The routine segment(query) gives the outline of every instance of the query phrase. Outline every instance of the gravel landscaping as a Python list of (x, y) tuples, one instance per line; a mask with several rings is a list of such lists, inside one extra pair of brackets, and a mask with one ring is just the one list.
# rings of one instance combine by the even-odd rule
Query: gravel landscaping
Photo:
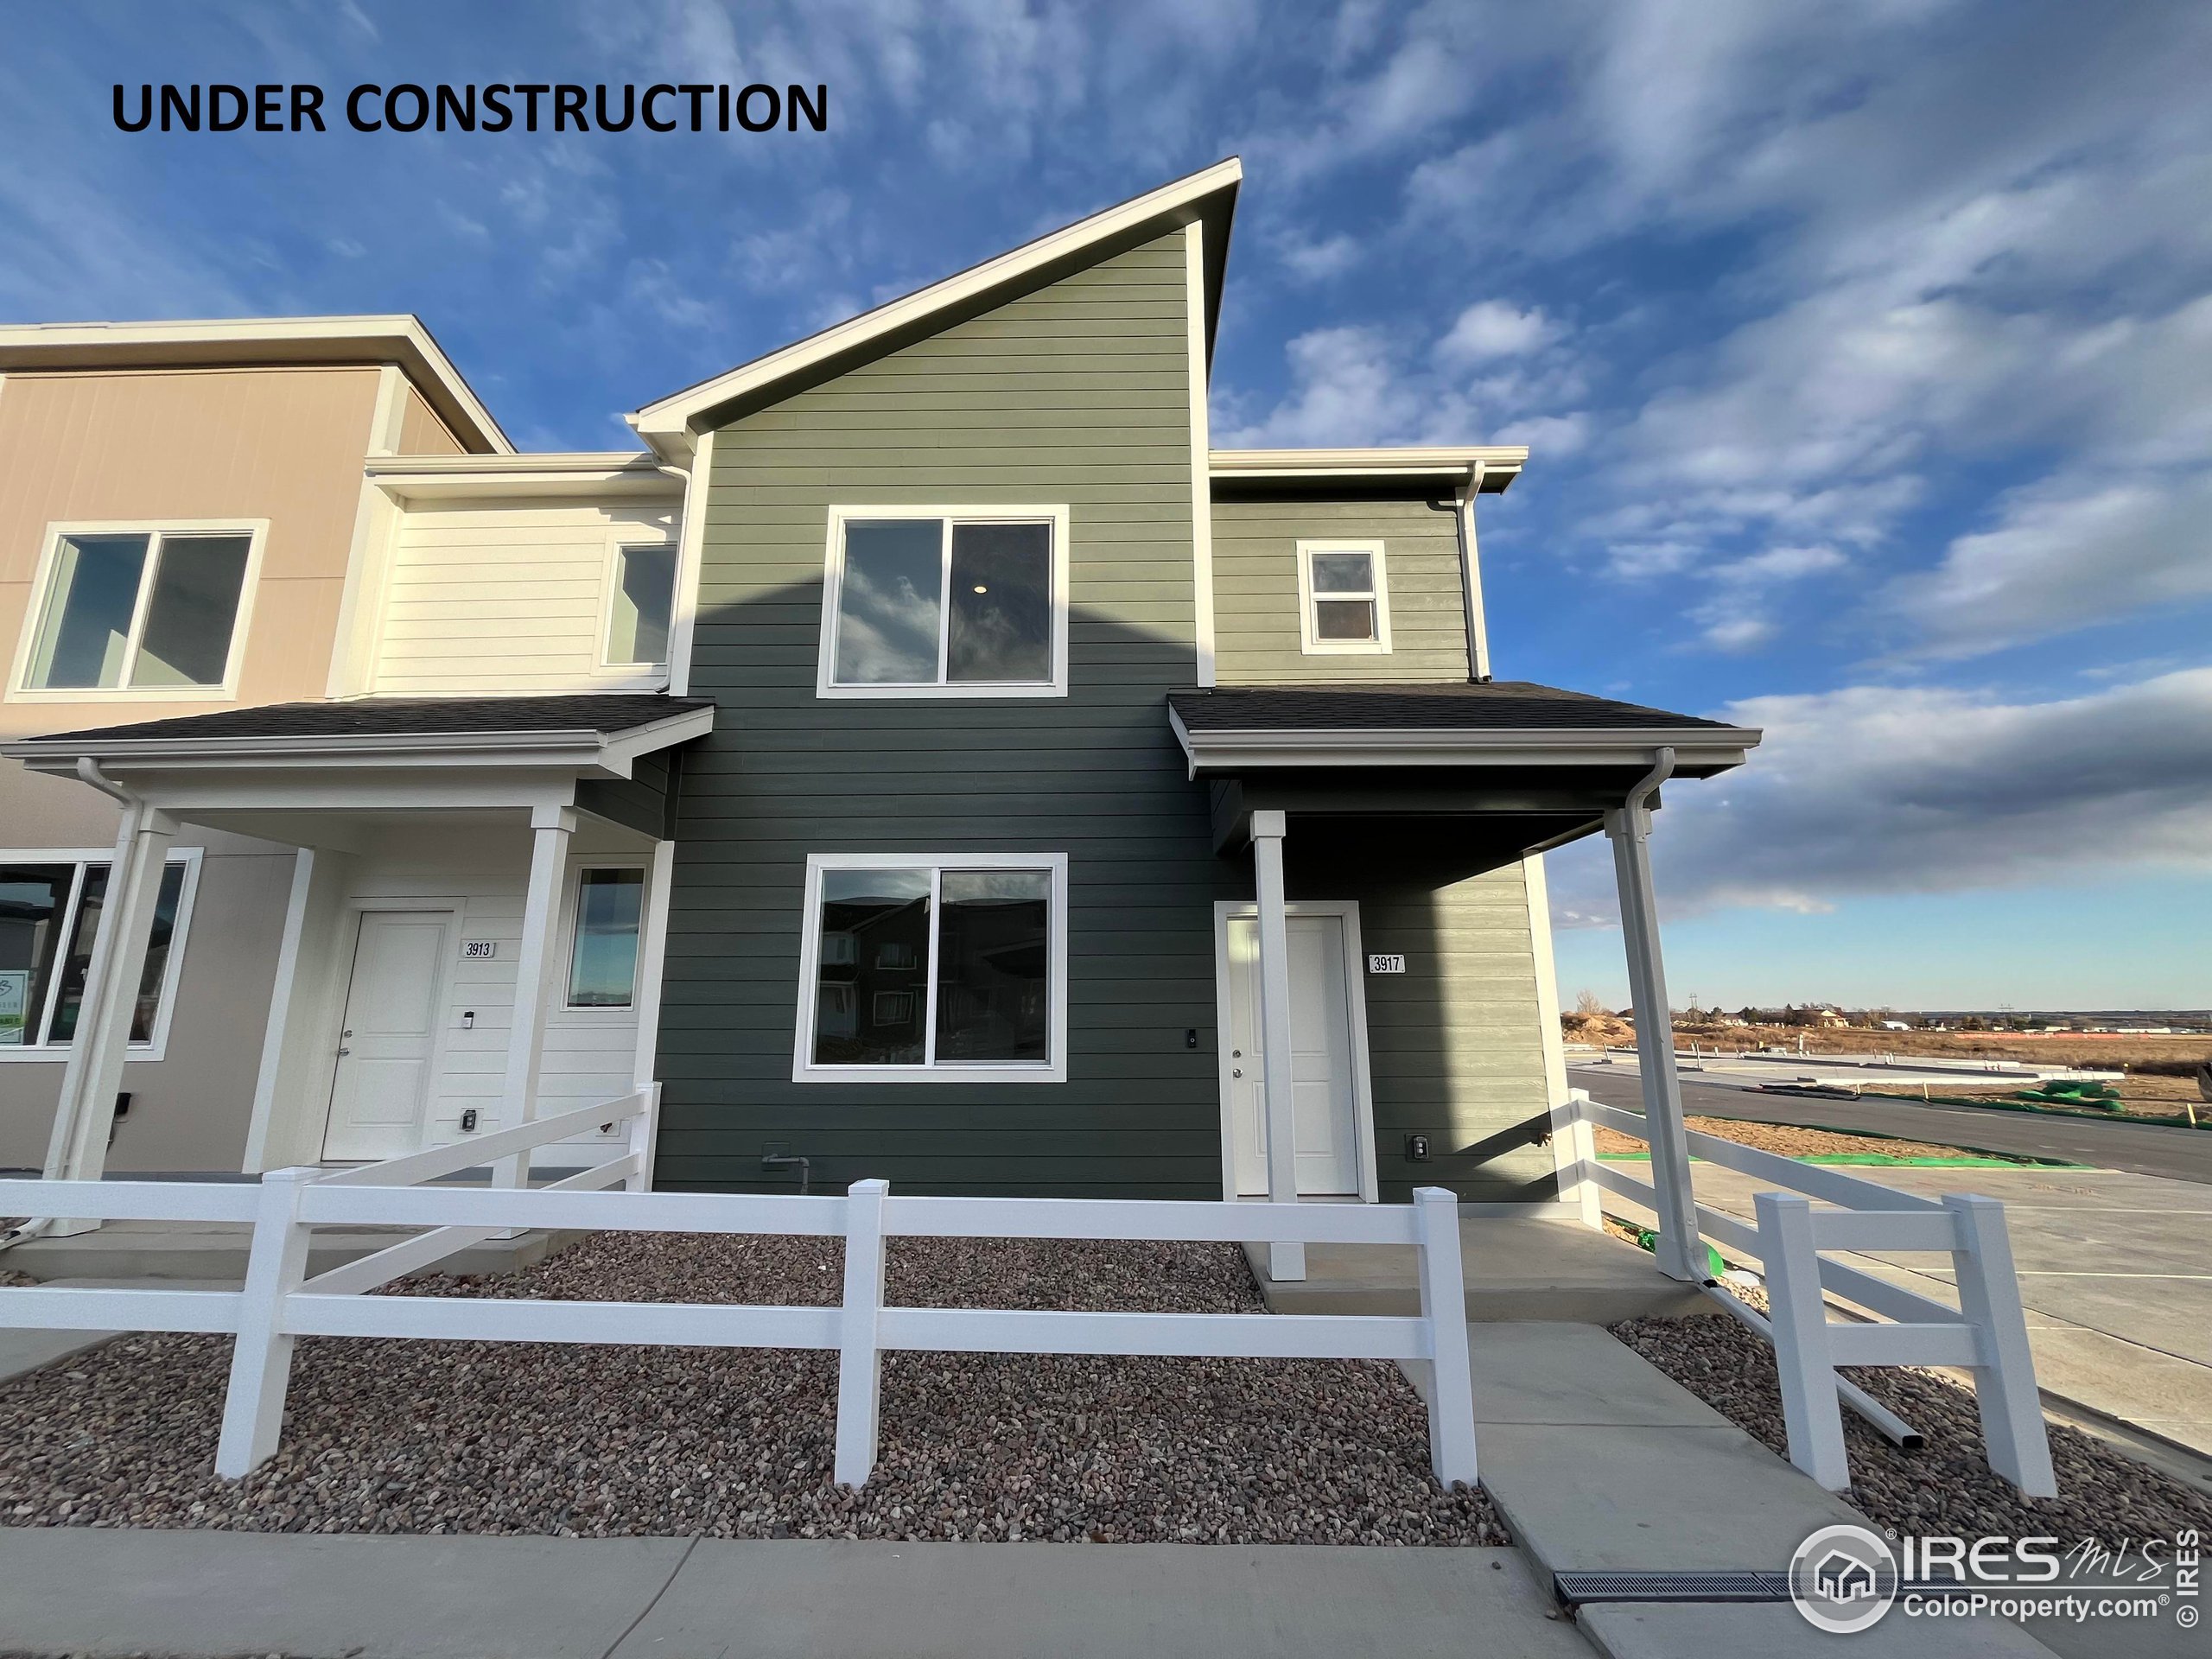
[[(1425, 1409), (1394, 1365), (1374, 1362), (889, 1354), (884, 1363), (880, 1458), (867, 1488), (848, 1492), (831, 1482), (836, 1356), (822, 1352), (306, 1338), (298, 1344), (283, 1448), (269, 1465), (235, 1484), (211, 1473), (230, 1343), (221, 1337), (141, 1333), (0, 1386), (0, 1524), (231, 1528), (247, 1530), (1494, 1546), (1510, 1540), (1480, 1491), (1438, 1490), (1428, 1471)], [(1240, 1249), (1230, 1245), (898, 1239), (890, 1246), (889, 1300), (907, 1305), (1243, 1313), (1266, 1318)], [(840, 1296), (842, 1248), (836, 1239), (599, 1234), (524, 1274), (477, 1281), (417, 1277), (394, 1294), (826, 1305)]]
[[(1914, 1368), (1847, 1368), (1845, 1374), (1921, 1432), (1927, 1444), (1916, 1452), (1897, 1448), (1847, 1409), (1842, 1418), (1853, 1484), (1847, 1497), (1871, 1522), (1897, 1535), (2056, 1535), (2064, 1547), (2092, 1536), (2109, 1546), (2122, 1538), (2171, 1537), (2183, 1527), (2212, 1531), (2212, 1499), (2070, 1427), (2051, 1422), (2048, 1433), (2061, 1494), (2051, 1499), (2028, 1498), (1989, 1469), (1984, 1453), (1972, 1390), (1937, 1372)], [(1731, 1318), (1631, 1320), (1610, 1327), (1618, 1338), (1745, 1431), (1786, 1458), (1787, 1440), (1773, 1352), (1765, 1342)]]

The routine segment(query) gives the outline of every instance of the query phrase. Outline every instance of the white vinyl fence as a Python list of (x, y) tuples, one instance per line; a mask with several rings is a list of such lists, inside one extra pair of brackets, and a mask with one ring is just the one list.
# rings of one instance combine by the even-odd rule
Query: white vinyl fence
[[(2055, 1497), (2056, 1489), (2002, 1202), (1980, 1195), (1953, 1194), (1934, 1200), (1700, 1133), (1685, 1135), (1693, 1155), (1790, 1190), (1755, 1194), (1756, 1226), (1700, 1203), (1696, 1223), (1706, 1239), (1763, 1264), (1770, 1311), (1765, 1319), (1729, 1297), (1732, 1313), (1769, 1338), (1776, 1351), (1791, 1462), (1830, 1491), (1845, 1490), (1850, 1479), (1840, 1410), (1846, 1402), (1895, 1440), (1912, 1434), (1908, 1427), (1835, 1371), (1846, 1366), (1950, 1365), (1971, 1370), (1990, 1467), (2031, 1497)], [(1659, 1211), (1656, 1187), (1597, 1159), (1589, 1144), (1589, 1126), (1605, 1126), (1649, 1141), (1643, 1116), (1598, 1103), (1577, 1090), (1557, 1116), (1575, 1133), (1573, 1178)], [(1961, 1300), (1957, 1309), (1821, 1254), (1826, 1250), (1948, 1253)], [(1832, 1322), (1827, 1316), (1828, 1294), (1880, 1316), (1872, 1323)]]
[[(0, 1288), (0, 1326), (226, 1332), (236, 1337), (216, 1467), (226, 1477), (241, 1477), (273, 1455), (278, 1442), (294, 1343), (301, 1336), (829, 1349), (840, 1354), (834, 1476), (842, 1484), (863, 1484), (876, 1461), (880, 1355), (887, 1351), (1389, 1359), (1426, 1373), (1432, 1466), (1440, 1483), (1476, 1482), (1477, 1465), (1457, 1201), (1446, 1189), (1419, 1189), (1410, 1206), (893, 1196), (883, 1180), (858, 1181), (844, 1196), (702, 1194), (591, 1190), (645, 1180), (653, 1100), (648, 1094), (614, 1105), (647, 1128), (622, 1158), (543, 1188), (411, 1185), (543, 1145), (607, 1120), (615, 1107), (590, 1108), (450, 1147), (334, 1173), (301, 1168), (270, 1172), (256, 1185), (143, 1182), (0, 1182), (0, 1212), (251, 1223), (255, 1234), (241, 1292)], [(1391, 1244), (1416, 1249), (1422, 1313), (1414, 1317), (1109, 1313), (908, 1307), (884, 1304), (885, 1245), (890, 1236)], [(828, 1236), (845, 1240), (843, 1299), (830, 1306), (533, 1300), (364, 1294), (495, 1231), (529, 1229)], [(304, 1271), (315, 1226), (426, 1228), (431, 1230), (311, 1280)]]

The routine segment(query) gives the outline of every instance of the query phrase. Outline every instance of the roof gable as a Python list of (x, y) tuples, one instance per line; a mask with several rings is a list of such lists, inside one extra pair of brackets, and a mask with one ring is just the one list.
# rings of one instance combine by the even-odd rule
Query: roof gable
[(1186, 224), (1205, 224), (1205, 343), (1211, 359), (1241, 162), (1233, 158), (1131, 200), (639, 410), (626, 418), (648, 444), (672, 460), (688, 456), (697, 434), (835, 377)]

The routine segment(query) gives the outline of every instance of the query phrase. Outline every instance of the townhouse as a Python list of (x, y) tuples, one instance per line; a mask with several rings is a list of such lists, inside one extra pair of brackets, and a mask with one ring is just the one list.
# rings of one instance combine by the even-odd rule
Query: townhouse
[(0, 1003), (1, 1164), (219, 1171), (380, 1158), (658, 1082), (661, 1185), (831, 1188), (873, 1174), (913, 1191), (1392, 1200), (1419, 1183), (1512, 1207), (1556, 1198), (1548, 1110), (1564, 1094), (1541, 855), (1601, 829), (1614, 838), (1638, 1000), (1660, 983), (1644, 838), (1659, 785), (1739, 765), (1758, 733), (1491, 675), (1476, 520), (1528, 461), (1517, 447), (1228, 452), (1210, 444), (1205, 398), (1240, 169), (1233, 161), (1161, 188), (636, 411), (637, 453), (518, 455), (411, 319), (0, 330), (0, 596), (20, 622), (7, 684)]

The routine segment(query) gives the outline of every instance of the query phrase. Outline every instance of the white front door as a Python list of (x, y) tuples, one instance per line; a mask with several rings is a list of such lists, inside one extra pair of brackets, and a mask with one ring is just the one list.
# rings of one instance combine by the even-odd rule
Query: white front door
[[(1303, 1197), (1360, 1196), (1360, 1126), (1351, 991), (1345, 970), (1344, 919), (1337, 914), (1292, 914), (1288, 918), (1297, 1195)], [(1267, 1192), (1267, 1135), (1259, 1012), (1257, 922), (1249, 915), (1227, 918), (1229, 1080), (1232, 1168), (1238, 1197), (1264, 1197)]]
[(360, 919), (339, 1049), (323, 1155), (331, 1161), (374, 1160), (409, 1154), (420, 1148), (424, 1105), (429, 1097), (454, 914), (451, 911), (363, 912)]

